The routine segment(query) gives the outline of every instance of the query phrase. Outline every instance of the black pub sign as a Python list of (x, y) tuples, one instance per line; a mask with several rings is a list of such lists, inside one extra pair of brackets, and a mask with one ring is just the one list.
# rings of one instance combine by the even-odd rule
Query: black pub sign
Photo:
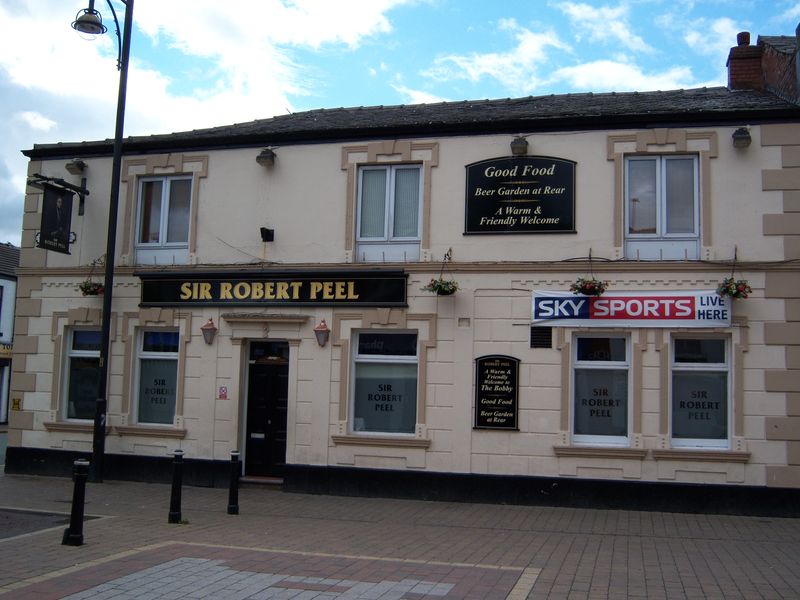
[(140, 305), (144, 307), (187, 306), (195, 305), (208, 306), (324, 306), (353, 305), (379, 307), (407, 307), (406, 287), (407, 275), (402, 271), (353, 271), (296, 271), (237, 273), (136, 273), (142, 280)]
[(475, 414), (474, 427), (481, 429), (495, 429), (518, 430), (518, 403), (519, 359), (513, 357), (500, 355), (488, 355), (476, 359), (475, 402)]
[(575, 233), (575, 161), (545, 156), (522, 156), (490, 159), (467, 165), (465, 224), (465, 234), (552, 233)]

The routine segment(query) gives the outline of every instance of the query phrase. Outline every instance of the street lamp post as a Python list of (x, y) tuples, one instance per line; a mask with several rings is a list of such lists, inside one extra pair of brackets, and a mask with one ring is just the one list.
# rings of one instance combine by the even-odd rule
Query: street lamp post
[[(105, 446), (108, 376), (111, 353), (110, 349), (111, 333), (111, 314), (115, 259), (116, 236), (121, 170), (123, 133), (128, 69), (134, 0), (120, 0), (126, 7), (122, 35), (120, 39), (119, 23), (111, 1), (106, 0), (115, 21), (118, 44), (118, 55), (119, 85), (114, 143), (105, 264), (104, 289), (99, 360), (99, 378), (94, 420), (91, 468), (89, 478), (93, 482), (102, 482)], [(71, 26), (77, 31), (93, 35), (106, 33), (107, 29), (102, 23), (102, 17), (94, 8), (94, 0), (89, 0), (89, 7), (79, 12)]]

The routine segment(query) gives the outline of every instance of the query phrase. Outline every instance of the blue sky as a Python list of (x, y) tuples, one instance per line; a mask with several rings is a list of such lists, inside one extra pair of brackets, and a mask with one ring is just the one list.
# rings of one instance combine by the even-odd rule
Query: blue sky
[[(793, 35), (800, 20), (800, 0), (617, 0), (611, 1), (499, 0), (248, 0), (136, 0), (125, 135), (172, 132), (242, 122), (290, 112), (344, 106), (385, 105), (584, 92), (671, 89), (726, 85), (726, 56), (739, 31), (751, 31), (753, 44), (758, 35)], [(94, 41), (85, 40), (68, 26), (86, 0), (0, 0), (0, 201), (0, 242), (19, 243), (27, 161), (19, 152), (38, 143), (112, 138), (117, 89), (114, 30)], [(95, 2), (109, 27), (114, 25), (105, 0)], [(113, 0), (121, 19), (125, 6)]]

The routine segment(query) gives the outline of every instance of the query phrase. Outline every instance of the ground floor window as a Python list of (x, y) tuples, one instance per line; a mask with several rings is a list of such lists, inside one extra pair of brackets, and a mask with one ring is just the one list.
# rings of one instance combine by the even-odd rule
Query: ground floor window
[(356, 334), (353, 359), (353, 410), (352, 431), (359, 432), (402, 434), (414, 434), (416, 425), (417, 389), (417, 334), (406, 332), (361, 332)]
[(137, 419), (138, 423), (173, 425), (175, 415), (177, 383), (179, 336), (178, 331), (160, 330), (146, 330), (141, 332), (137, 353), (138, 383), (138, 404)]
[(729, 435), (729, 368), (727, 340), (720, 338), (691, 338), (675, 337), (672, 342), (671, 391), (671, 420), (672, 442), (673, 446), (708, 447), (727, 447)]
[(629, 374), (628, 343), (624, 336), (581, 336), (575, 338), (573, 362), (573, 440), (577, 443), (596, 444), (627, 444), (629, 427)]
[(66, 419), (94, 420), (96, 403), (98, 396), (100, 371), (99, 362), (101, 339), (101, 330), (76, 330), (70, 331), (65, 373)]

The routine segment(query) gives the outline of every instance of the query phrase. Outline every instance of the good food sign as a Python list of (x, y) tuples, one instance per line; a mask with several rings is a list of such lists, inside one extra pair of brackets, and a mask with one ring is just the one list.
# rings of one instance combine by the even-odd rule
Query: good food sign
[(575, 233), (575, 162), (558, 158), (542, 156), (525, 156), (490, 159), (467, 165), (465, 224), (465, 234), (508, 233)]

